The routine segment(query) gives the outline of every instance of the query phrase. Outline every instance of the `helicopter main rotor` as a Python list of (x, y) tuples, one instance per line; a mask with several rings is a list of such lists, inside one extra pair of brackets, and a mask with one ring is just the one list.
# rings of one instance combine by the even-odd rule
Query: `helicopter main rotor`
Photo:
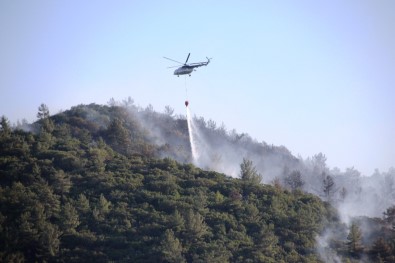
[(190, 56), (190, 53), (189, 53), (185, 62), (186, 63), (182, 63), (173, 59), (168, 58), (166, 57), (162, 57), (169, 60), (180, 64), (186, 66)]

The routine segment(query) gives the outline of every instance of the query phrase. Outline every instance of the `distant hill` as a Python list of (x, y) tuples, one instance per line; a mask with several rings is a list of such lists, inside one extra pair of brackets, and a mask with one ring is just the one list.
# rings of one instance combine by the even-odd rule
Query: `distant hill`
[[(40, 106), (36, 123), (12, 130), (5, 116), (1, 119), (0, 143), (0, 262), (92, 262), (320, 262), (329, 261), (336, 257), (352, 260), (367, 259), (394, 261), (394, 209), (387, 209), (384, 219), (359, 218), (349, 225), (342, 224), (341, 217), (331, 205), (343, 204), (337, 197), (349, 198), (330, 185), (329, 176), (341, 179), (344, 174), (334, 175), (325, 165), (325, 159), (322, 154), (306, 161), (296, 158), (284, 147), (277, 147), (254, 141), (247, 134), (238, 134), (216, 126), (214, 122), (195, 118), (195, 125), (200, 137), (202, 159), (197, 163), (202, 169), (192, 164), (186, 119), (182, 116), (173, 116), (171, 108), (166, 108), (165, 113), (157, 113), (150, 107), (143, 109), (137, 107), (129, 100), (122, 106), (80, 105), (50, 117), (48, 108), (44, 104)], [(236, 178), (216, 171), (235, 171), (236, 176), (243, 173), (240, 168), (243, 159), (252, 161), (244, 173), (259, 174), (272, 185), (258, 183), (247, 176)], [(307, 180), (314, 176), (319, 178), (312, 181), (322, 184), (326, 180), (321, 198), (304, 192), (313, 186)], [(357, 232), (370, 228), (369, 236), (365, 235)]]

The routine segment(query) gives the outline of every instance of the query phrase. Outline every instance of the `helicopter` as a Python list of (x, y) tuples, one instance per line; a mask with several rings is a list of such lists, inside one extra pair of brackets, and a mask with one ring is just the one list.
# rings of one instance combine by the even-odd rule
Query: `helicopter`
[(177, 63), (182, 64), (182, 66), (181, 67), (177, 66), (170, 67), (168, 68), (179, 67), (174, 71), (174, 75), (177, 75), (179, 78), (179, 75), (184, 75), (189, 74), (190, 77), (191, 75), (191, 73), (196, 69), (193, 69), (199, 67), (203, 66), (207, 66), (210, 62), (210, 59), (212, 58), (205, 57), (207, 58), (207, 62), (203, 62), (193, 63), (187, 64), (188, 60), (190, 56), (190, 53), (189, 53), (185, 62), (186, 63), (182, 63), (178, 61), (166, 57), (162, 57), (164, 58)]

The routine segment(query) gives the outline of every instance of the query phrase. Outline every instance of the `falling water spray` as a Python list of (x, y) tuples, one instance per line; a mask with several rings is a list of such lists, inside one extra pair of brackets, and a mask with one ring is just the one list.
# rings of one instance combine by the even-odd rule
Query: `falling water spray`
[(194, 135), (192, 121), (190, 112), (189, 107), (186, 107), (187, 115), (187, 120), (189, 137), (191, 149), (192, 157), (192, 162), (195, 164), (197, 164), (197, 160), (198, 156), (197, 154), (195, 142), (194, 137)]

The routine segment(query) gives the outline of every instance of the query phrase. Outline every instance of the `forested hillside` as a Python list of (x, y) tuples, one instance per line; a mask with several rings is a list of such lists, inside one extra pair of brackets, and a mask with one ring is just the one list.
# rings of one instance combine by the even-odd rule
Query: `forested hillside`
[[(356, 218), (349, 227), (341, 223), (339, 216), (329, 202), (324, 202), (317, 196), (303, 192), (300, 170), (291, 169), (288, 181), (274, 180), (273, 185), (261, 184), (260, 167), (249, 160), (254, 155), (246, 153), (243, 161), (238, 163), (240, 178), (234, 178), (222, 173), (202, 169), (191, 164), (186, 120), (172, 115), (172, 111), (169, 107), (164, 114), (158, 114), (149, 107), (143, 111), (132, 105), (119, 106), (81, 105), (50, 117), (48, 108), (44, 104), (39, 107), (37, 123), (13, 129), (5, 117), (1, 119), (0, 145), (0, 262), (110, 262), (333, 262), (337, 258), (353, 261), (395, 261), (394, 237), (395, 207), (388, 208), (383, 218)], [(272, 162), (276, 165), (304, 167), (300, 160), (292, 156), (285, 148), (256, 143), (246, 135), (230, 134), (211, 123), (205, 134), (212, 133), (212, 141), (228, 140), (231, 145), (245, 144), (267, 158), (265, 166)], [(221, 156), (214, 154), (206, 158), (221, 166), (225, 164)], [(369, 236), (360, 233), (367, 225), (370, 229)], [(331, 230), (330, 243), (323, 237)]]

